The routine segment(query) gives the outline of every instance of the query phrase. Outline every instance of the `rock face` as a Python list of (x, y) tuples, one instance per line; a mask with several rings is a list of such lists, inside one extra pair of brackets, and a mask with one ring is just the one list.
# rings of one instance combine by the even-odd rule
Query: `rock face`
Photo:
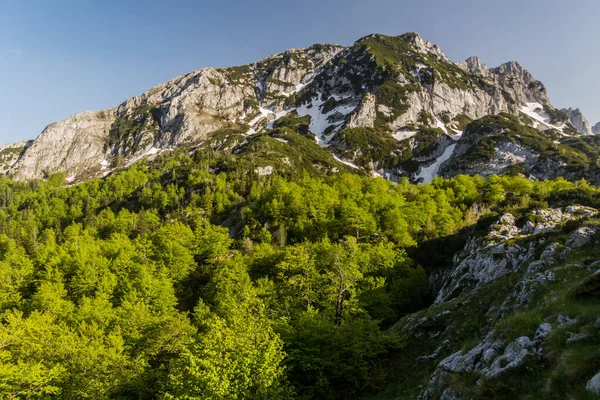
[(21, 141), (0, 146), (0, 174), (5, 174), (11, 170), (21, 155), (34, 141)]
[(22, 154), (11, 170), (16, 179), (29, 179), (40, 178), (47, 174), (58, 171), (63, 171), (71, 175), (79, 174), (87, 170), (98, 168), (104, 156), (104, 148), (114, 116), (111, 112), (95, 112), (91, 111), (73, 116), (63, 121), (48, 125), (40, 135)]
[(517, 102), (517, 104), (536, 103), (548, 106), (550, 103), (546, 90), (543, 84), (535, 79), (525, 68), (515, 61), (510, 61), (499, 66), (492, 70), (494, 73), (493, 78), (496, 85), (506, 89), (510, 95), (511, 99)]
[[(367, 93), (363, 97), (361, 103), (357, 108), (355, 112), (350, 115), (350, 118), (346, 126), (350, 128), (355, 127), (373, 127), (375, 122), (377, 110), (376, 109), (376, 98), (373, 94)], [(384, 105), (379, 107), (385, 107)]]
[[(13, 158), (5, 162), (3, 172), (19, 180), (41, 178), (53, 172), (65, 172), (73, 181), (109, 173), (111, 166), (127, 165), (146, 156), (184, 145), (195, 146), (208, 140), (219, 131), (246, 135), (258, 133), (265, 127), (271, 127), (274, 120), (293, 112), (310, 117), (310, 131), (321, 145), (330, 147), (333, 153), (346, 153), (352, 162), (357, 162), (366, 172), (379, 173), (391, 179), (419, 174), (398, 166), (382, 169), (379, 165), (390, 165), (387, 159), (367, 159), (361, 149), (352, 148), (337, 134), (347, 128), (374, 128), (381, 132), (412, 131), (414, 126), (440, 128), (450, 136), (461, 131), (456, 129), (460, 121), (477, 119), (492, 114), (504, 112), (517, 116), (533, 104), (551, 113), (553, 109), (543, 85), (518, 63), (509, 62), (490, 69), (475, 56), (456, 64), (450, 61), (437, 45), (426, 41), (413, 32), (401, 36), (369, 35), (346, 47), (335, 45), (315, 45), (306, 49), (293, 49), (244, 66), (221, 69), (208, 68), (192, 72), (161, 84), (140, 95), (130, 98), (114, 109), (79, 114), (48, 126), (32, 144), (26, 146), (14, 162)], [(500, 149), (507, 159), (495, 169), (519, 161), (508, 154), (522, 149)], [(439, 167), (435, 161), (424, 159), (416, 164), (421, 168)], [(389, 157), (395, 157), (404, 150), (405, 144), (398, 144)], [(443, 151), (454, 143), (448, 142), (431, 149)], [(548, 125), (560, 130), (566, 125)], [(540, 125), (540, 121), (531, 121), (534, 126)]]
[[(448, 301), (468, 288), (477, 289), (486, 283), (517, 270), (524, 263), (532, 260), (535, 248), (530, 244), (525, 246), (525, 242), (513, 243), (512, 239), (523, 239), (530, 235), (534, 235), (555, 230), (562, 223), (596, 215), (597, 211), (591, 208), (580, 206), (570, 206), (563, 209), (550, 209), (533, 210), (531, 217), (535, 223), (530, 220), (521, 228), (515, 226), (515, 217), (511, 214), (504, 214), (491, 226), (489, 234), (485, 237), (474, 237), (468, 241), (463, 251), (456, 254), (453, 261), (455, 265), (453, 269), (444, 279), (445, 283), (439, 291), (433, 304), (439, 304)], [(587, 244), (596, 233), (595, 229), (588, 227), (581, 227), (570, 235), (565, 244), (570, 249), (579, 248)], [(554, 254), (556, 248), (549, 246), (540, 256), (540, 260), (531, 264), (527, 274), (531, 275), (541, 267), (540, 261), (546, 262), (550, 256)]]
[(600, 122), (596, 123), (592, 128), (592, 132), (595, 134), (600, 134)]
[[(539, 326), (532, 340), (526, 336), (519, 337), (509, 344), (501, 339), (495, 339), (492, 335), (488, 335), (483, 341), (467, 352), (459, 351), (449, 356), (440, 362), (435, 374), (431, 378), (423, 397), (426, 400), (436, 398), (435, 394), (439, 392), (439, 385), (443, 380), (456, 373), (475, 372), (480, 376), (479, 381), (496, 377), (508, 370), (513, 369), (523, 364), (526, 358), (540, 356), (540, 346), (552, 330), (551, 324), (546, 323)], [(440, 398), (444, 399), (444, 394), (449, 388), (445, 388)]]
[[(138, 96), (129, 99), (114, 109), (79, 114), (49, 125), (6, 172), (17, 180), (37, 179), (54, 172), (66, 172), (68, 176), (80, 179), (98, 175), (108, 165), (115, 164), (117, 157), (123, 157), (125, 162), (139, 159), (148, 154), (152, 154), (184, 144), (193, 144), (205, 140), (214, 132), (224, 128), (235, 128), (248, 130), (250, 120), (263, 114), (263, 106), (277, 110), (282, 108), (285, 99), (312, 79), (316, 70), (343, 48), (339, 46), (323, 45), (300, 50), (291, 50), (268, 58), (251, 65), (227, 69), (208, 68), (190, 73), (159, 85)], [(252, 125), (263, 123), (259, 118)]]
[(569, 108), (560, 110), (568, 116), (569, 120), (575, 129), (582, 134), (587, 135), (595, 134), (592, 130), (592, 126), (578, 108), (573, 109)]
[(476, 56), (472, 56), (466, 60), (456, 64), (463, 70), (471, 75), (481, 75), (479, 76), (489, 77), (491, 74), (488, 67)]

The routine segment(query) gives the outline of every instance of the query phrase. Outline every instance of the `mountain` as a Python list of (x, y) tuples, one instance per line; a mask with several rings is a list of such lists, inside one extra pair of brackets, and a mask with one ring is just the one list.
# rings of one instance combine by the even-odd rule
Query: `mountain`
[(490, 69), (475, 56), (457, 64), (450, 61), (437, 45), (427, 42), (414, 32), (395, 37), (375, 34), (364, 37), (348, 47), (336, 45), (315, 45), (305, 49), (292, 49), (248, 65), (229, 68), (208, 68), (192, 72), (159, 85), (108, 110), (85, 112), (50, 125), (28, 146), (10, 145), (15, 148), (23, 147), (16, 160), (1, 161), (6, 174), (18, 180), (37, 179), (59, 172), (65, 173), (70, 183), (104, 175), (142, 159), (183, 146), (192, 149), (213, 144), (215, 138), (227, 138), (230, 152), (244, 152), (249, 138), (259, 133), (272, 132), (281, 120), (307, 120), (302, 135), (324, 147), (329, 154), (329, 163), (358, 169), (367, 174), (383, 176), (395, 181), (405, 176), (415, 181), (429, 181), (438, 174), (443, 165), (453, 162), (455, 148), (465, 149), (461, 133), (470, 122), (493, 114), (504, 113), (519, 118), (520, 122), (560, 141), (579, 135), (567, 115), (552, 106), (544, 86), (517, 62), (509, 62)]
[(599, 122), (592, 127), (592, 132), (595, 134), (600, 134), (600, 122)]

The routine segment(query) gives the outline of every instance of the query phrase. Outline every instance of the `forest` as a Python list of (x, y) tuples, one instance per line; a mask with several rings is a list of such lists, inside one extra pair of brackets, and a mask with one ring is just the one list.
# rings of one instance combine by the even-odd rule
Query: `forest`
[(402, 316), (429, 306), (431, 299), (427, 275), (449, 262), (444, 252), (467, 232), (507, 211), (519, 217), (529, 210), (575, 199), (582, 204), (599, 205), (599, 191), (584, 181), (532, 181), (520, 176), (460, 176), (450, 179), (436, 178), (431, 184), (415, 185), (405, 179), (398, 182), (346, 173), (319, 176), (306, 173), (259, 175), (251, 168), (219, 170), (219, 163), (176, 150), (147, 165), (140, 163), (106, 177), (68, 186), (64, 174), (51, 174), (46, 180), (23, 182), (0, 179), (0, 398), (235, 399), (351, 399), (376, 391), (385, 384), (389, 360), (403, 356), (405, 341), (390, 329)]

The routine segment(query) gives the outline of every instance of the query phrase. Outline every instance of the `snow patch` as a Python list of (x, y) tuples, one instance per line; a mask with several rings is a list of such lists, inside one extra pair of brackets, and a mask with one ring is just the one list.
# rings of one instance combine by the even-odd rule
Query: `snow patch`
[[(446, 126), (443, 122), (436, 118), (436, 127), (442, 129), (446, 135), (450, 136), (453, 140), (458, 141), (461, 137), (463, 133), (464, 132), (453, 128), (450, 126)], [(455, 132), (452, 135), (451, 132)]]
[(570, 136), (563, 133), (562, 130), (564, 128), (564, 124), (559, 126), (551, 124), (549, 116), (543, 111), (544, 107), (539, 103), (533, 102), (535, 103), (528, 103), (520, 108), (520, 111), (532, 119), (534, 123), (532, 127), (536, 128), (540, 125), (544, 125), (550, 128), (555, 129), (559, 131), (561, 135), (566, 136)]
[(322, 100), (322, 96), (319, 92), (312, 100), (311, 103), (305, 104), (297, 109), (298, 115), (302, 117), (308, 115), (311, 119), (309, 130), (316, 135), (318, 144), (324, 147), (327, 147), (327, 139), (324, 135), (325, 130), (332, 125), (337, 124), (333, 133), (342, 126), (342, 122), (330, 122), (328, 118), (335, 114), (340, 113), (345, 116), (354, 111), (357, 105), (356, 104), (338, 105), (327, 113), (323, 114), (321, 110), (325, 102)]
[(266, 109), (261, 106), (262, 107), (259, 107), (260, 114), (249, 122), (250, 129), (248, 130), (247, 135), (251, 135), (256, 133), (257, 131), (255, 128), (255, 126), (258, 122), (264, 118), (267, 118), (269, 114), (273, 114), (270, 110)]
[(410, 72), (416, 78), (418, 78), (420, 76), (420, 72), (423, 68), (427, 68), (427, 65), (424, 64), (420, 62), (415, 65), (416, 69)]
[(351, 167), (355, 169), (361, 169), (358, 166), (348, 161), (346, 161), (340, 158), (334, 154), (332, 154), (334, 159), (339, 162), (346, 165)]
[(135, 157), (129, 160), (125, 165), (125, 167), (128, 167), (146, 157), (157, 154), (161, 152), (162, 151), (154, 147), (152, 147), (147, 151), (138, 156)]
[(457, 141), (462, 137), (463, 133), (463, 131), (461, 131), (450, 126), (449, 129), (455, 133), (454, 135), (450, 135), (453, 140)]
[(391, 135), (397, 140), (400, 141), (405, 140), (417, 134), (417, 132), (415, 131), (410, 131), (403, 129), (399, 130), (395, 133)]
[(446, 135), (448, 135), (448, 131), (444, 123), (438, 119), (436, 117), (436, 127), (442, 129)]
[(441, 165), (451, 157), (456, 147), (456, 143), (450, 145), (444, 150), (443, 154), (434, 161), (434, 163), (427, 167), (421, 167), (419, 174), (414, 177), (417, 181), (421, 177), (423, 183), (428, 183), (432, 182), (434, 178), (439, 172)]

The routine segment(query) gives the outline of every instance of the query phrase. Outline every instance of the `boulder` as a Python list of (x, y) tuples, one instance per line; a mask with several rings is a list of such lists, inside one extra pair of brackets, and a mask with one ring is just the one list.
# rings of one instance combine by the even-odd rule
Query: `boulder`
[(586, 387), (587, 390), (596, 395), (600, 396), (600, 372), (599, 372), (587, 382)]

